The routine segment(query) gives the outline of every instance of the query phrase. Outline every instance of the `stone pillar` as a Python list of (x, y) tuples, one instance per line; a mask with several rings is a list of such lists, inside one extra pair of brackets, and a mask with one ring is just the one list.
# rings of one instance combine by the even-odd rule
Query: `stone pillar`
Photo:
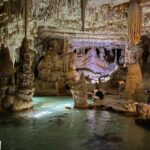
[(86, 81), (84, 75), (85, 74), (81, 74), (79, 82), (75, 85), (73, 87), (71, 91), (72, 92), (73, 98), (75, 102), (74, 107), (77, 108), (87, 108), (88, 106), (87, 100), (88, 96), (87, 91), (87, 86)]
[(141, 69), (139, 63), (134, 63), (136, 64), (129, 64), (128, 66), (128, 70), (127, 74), (126, 83), (125, 90), (127, 98), (131, 99), (134, 97), (132, 97), (135, 93), (135, 91), (143, 89), (142, 88), (142, 78)]
[(127, 98), (130, 99), (132, 99), (138, 101), (145, 101), (147, 99), (147, 95), (144, 92), (142, 85), (142, 76), (140, 64), (141, 63), (140, 60), (142, 56), (142, 49), (139, 48), (141, 47), (136, 46), (132, 46), (130, 51), (127, 51), (130, 53), (128, 53), (130, 57), (129, 58), (127, 62), (128, 64), (128, 69), (126, 81), (125, 93)]
[(18, 96), (18, 101), (15, 106), (15, 103), (12, 109), (15, 111), (19, 111), (32, 108), (33, 107), (32, 102), (32, 98), (34, 94), (34, 90), (35, 90), (33, 86), (34, 74), (32, 69), (32, 65), (34, 56), (34, 52), (29, 48), (28, 43), (28, 41), (25, 37), (22, 44), (22, 45), (20, 49), (20, 66), (17, 72), (18, 76), (19, 80), (18, 78), (19, 84), (18, 89), (16, 93), (17, 98)]

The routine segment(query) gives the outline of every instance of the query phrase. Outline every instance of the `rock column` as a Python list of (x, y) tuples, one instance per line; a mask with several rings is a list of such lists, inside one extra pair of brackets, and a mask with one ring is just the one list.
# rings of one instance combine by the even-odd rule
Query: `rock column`
[(77, 108), (87, 108), (88, 106), (87, 100), (88, 96), (87, 91), (87, 86), (86, 81), (84, 75), (85, 74), (81, 74), (79, 82), (75, 85), (73, 86), (71, 91), (73, 96), (73, 98), (75, 102), (74, 107)]
[[(20, 51), (20, 67), (18, 71), (19, 81), (19, 87), (17, 92), (17, 96), (24, 102), (29, 106), (26, 107), (32, 107), (32, 98), (34, 94), (34, 90), (35, 90), (33, 87), (34, 74), (32, 69), (32, 65), (34, 56), (34, 52), (30, 49), (29, 50), (28, 43), (28, 42), (26, 38), (24, 38)], [(25, 107), (24, 109), (26, 109)]]

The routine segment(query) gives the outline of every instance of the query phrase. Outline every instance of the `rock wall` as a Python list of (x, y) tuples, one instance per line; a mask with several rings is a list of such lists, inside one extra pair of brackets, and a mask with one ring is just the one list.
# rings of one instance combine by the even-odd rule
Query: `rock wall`
[[(42, 81), (43, 83), (46, 82), (50, 84), (49, 88), (49, 92), (46, 94), (49, 95), (53, 89), (57, 89), (55, 93), (58, 95), (65, 95), (66, 93), (66, 87), (69, 88), (72, 84), (78, 80), (78, 75), (75, 69), (76, 54), (72, 52), (68, 52), (68, 41), (63, 39), (51, 39), (46, 47), (45, 54), (42, 59), (37, 66), (38, 74), (38, 81), (36, 81), (35, 86), (38, 87), (36, 91), (36, 93), (40, 94), (40, 88), (38, 85), (38, 83)], [(47, 90), (46, 87), (49, 86), (48, 85), (44, 87), (46, 91)], [(54, 95), (54, 92), (53, 93), (52, 95)]]
[(32, 100), (33, 94), (34, 96), (34, 91), (33, 84), (34, 76), (32, 68), (32, 63), (34, 55), (34, 53), (28, 46), (28, 42), (26, 38), (24, 38), (22, 45), (20, 49), (20, 60), (19, 65), (17, 65), (14, 67), (10, 57), (9, 49), (4, 47), (3, 44), (1, 50), (1, 55), (2, 59), (0, 59), (1, 62), (0, 69), (1, 83), (0, 81), (1, 93), (1, 106), (4, 110), (5, 111), (20, 111), (30, 109), (33, 107)]
[(0, 96), (1, 94), (0, 98), (2, 99), (7, 95), (13, 95), (15, 92), (15, 81), (14, 76), (15, 68), (13, 68), (13, 65), (10, 59), (9, 50), (8, 48), (3, 45), (1, 45), (0, 54)]
[(145, 89), (149, 89), (150, 87), (150, 77), (149, 79), (150, 73), (150, 36), (149, 38), (145, 36), (141, 38), (143, 39), (142, 40), (141, 45), (143, 49), (143, 53), (142, 58), (141, 60), (143, 61), (142, 66), (143, 81), (143, 85)]

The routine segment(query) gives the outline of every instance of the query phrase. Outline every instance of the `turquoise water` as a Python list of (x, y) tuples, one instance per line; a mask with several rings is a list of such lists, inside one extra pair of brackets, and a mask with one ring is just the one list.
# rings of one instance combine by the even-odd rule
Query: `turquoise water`
[(22, 113), (0, 115), (0, 139), (2, 142), (2, 150), (149, 150), (150, 148), (150, 131), (144, 129), (136, 125), (133, 118), (129, 118), (113, 113), (107, 111), (93, 110), (84, 110), (72, 109), (70, 110), (65, 108), (66, 106), (73, 107), (73, 102), (72, 98), (66, 97), (37, 97), (33, 99), (34, 103), (34, 110)]

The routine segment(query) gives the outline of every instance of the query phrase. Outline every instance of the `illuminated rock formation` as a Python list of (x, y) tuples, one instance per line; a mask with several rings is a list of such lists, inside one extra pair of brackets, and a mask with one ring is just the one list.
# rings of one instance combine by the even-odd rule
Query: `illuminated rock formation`
[(80, 79), (75, 85), (74, 84), (71, 90), (74, 101), (74, 107), (77, 108), (88, 108), (87, 97), (88, 99), (87, 86), (86, 81), (84, 75), (85, 74), (81, 74)]
[(32, 68), (32, 65), (34, 57), (34, 52), (29, 48), (27, 39), (25, 37), (22, 44), (22, 45), (20, 49), (20, 65), (19, 69), (17, 73), (19, 78), (19, 84), (18, 82), (19, 88), (17, 92), (17, 96), (23, 100), (27, 102), (33, 101), (32, 100), (32, 98), (34, 94), (34, 90), (33, 85), (34, 76)]
[[(76, 54), (72, 52), (66, 52), (68, 51), (68, 47), (65, 45), (68, 45), (67, 41), (58, 39), (53, 39), (50, 43), (50, 48), (47, 50), (45, 55), (43, 59), (39, 62), (38, 67), (38, 76), (41, 81), (49, 82), (49, 84), (56, 83), (57, 94), (61, 95), (62, 94), (64, 93), (65, 95), (66, 86), (69, 86), (76, 82), (77, 78), (78, 80), (78, 75), (75, 69)], [(64, 43), (62, 49), (61, 48), (61, 44), (62, 40)], [(54, 86), (53, 88), (55, 88)], [(62, 90), (63, 89), (65, 90)]]
[(13, 65), (10, 59), (9, 50), (6, 48), (1, 50), (1, 56), (3, 56), (3, 63), (4, 67), (3, 71), (1, 71), (1, 84), (2, 90), (1, 88), (2, 96), (2, 101), (1, 103), (4, 110), (9, 111), (20, 111), (32, 108), (33, 107), (32, 103), (32, 99), (34, 92), (33, 84), (34, 76), (32, 69), (32, 63), (34, 55), (34, 52), (28, 48), (28, 42), (26, 38), (24, 38), (22, 45), (22, 46), (20, 49), (20, 62), (18, 67), (14, 68), (13, 69)]
[(142, 9), (139, 4), (138, 4), (136, 0), (131, 0), (128, 12), (128, 37), (131, 43), (135, 44), (135, 45), (139, 43), (141, 37), (142, 23)]
[(1, 95), (0, 97), (1, 99), (8, 95), (13, 95), (15, 92), (15, 85), (14, 76), (15, 68), (13, 68), (13, 65), (10, 58), (9, 49), (7, 48), (3, 45), (1, 45), (0, 54), (0, 95)]
[(140, 67), (138, 63), (134, 63), (136, 64), (130, 64), (128, 67), (127, 77), (126, 82), (125, 93), (126, 91), (126, 97), (129, 99), (133, 99), (139, 101), (146, 101), (147, 97), (148, 96), (144, 93), (142, 85), (142, 76)]

